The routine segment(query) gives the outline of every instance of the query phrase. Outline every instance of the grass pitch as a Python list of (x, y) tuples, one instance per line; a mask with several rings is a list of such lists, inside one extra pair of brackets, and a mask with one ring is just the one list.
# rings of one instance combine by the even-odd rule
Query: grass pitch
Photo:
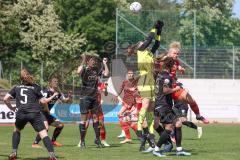
[[(87, 159), (96, 160), (142, 160), (150, 159), (157, 160), (155, 159), (173, 160), (240, 160), (240, 140), (239, 136), (240, 130), (240, 125), (228, 125), (212, 124), (203, 126), (203, 136), (201, 139), (197, 139), (197, 131), (183, 126), (183, 139), (182, 146), (188, 151), (192, 153), (192, 156), (186, 157), (175, 157), (175, 150), (167, 155), (167, 157), (161, 158), (155, 157), (151, 154), (143, 154), (138, 151), (139, 143), (134, 134), (132, 132), (133, 144), (128, 144), (120, 145), (117, 136), (120, 132), (120, 128), (118, 124), (106, 124), (107, 134), (107, 142), (111, 144), (111, 147), (100, 149), (96, 148), (94, 144), (94, 133), (92, 127), (89, 128), (86, 139), (86, 144), (87, 148), (85, 150), (81, 150), (77, 147), (76, 147), (79, 141), (79, 133), (78, 126), (73, 124), (67, 124), (64, 129), (58, 140), (61, 143), (65, 146), (58, 148), (54, 148), (60, 160), (89, 160)], [(21, 140), (18, 153), (19, 160), (46, 160), (48, 156), (46, 149), (34, 149), (30, 147), (36, 135), (31, 126), (26, 126), (21, 135)], [(13, 126), (0, 126), (0, 160), (7, 159), (8, 155), (11, 151), (11, 139)], [(53, 129), (54, 128), (50, 127), (49, 135), (51, 137)]]

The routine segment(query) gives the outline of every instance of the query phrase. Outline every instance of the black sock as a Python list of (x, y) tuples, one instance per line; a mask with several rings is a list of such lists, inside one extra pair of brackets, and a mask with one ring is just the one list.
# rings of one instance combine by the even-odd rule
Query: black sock
[(13, 131), (12, 140), (12, 146), (13, 152), (17, 152), (18, 146), (20, 142), (20, 132), (16, 131), (14, 133)]
[(182, 123), (182, 124), (187, 126), (188, 127), (195, 129), (197, 129), (197, 124), (196, 126), (193, 122), (187, 121), (183, 122)]
[(149, 130), (147, 126), (146, 128), (143, 128), (143, 133), (144, 135), (148, 135), (149, 134)]
[(80, 136), (81, 142), (84, 142), (85, 140), (86, 130), (85, 123), (82, 124), (81, 122), (79, 125)]
[(41, 137), (39, 135), (38, 133), (35, 139), (34, 144), (38, 144), (41, 140)]
[(96, 139), (99, 140), (100, 140), (100, 133), (99, 122), (94, 122), (93, 124), (94, 132), (95, 130)]
[(46, 137), (45, 137), (42, 139), (44, 144), (48, 151), (50, 155), (53, 153), (54, 153), (54, 149), (50, 139), (47, 135)]
[(159, 148), (163, 145), (162, 144), (166, 143), (167, 139), (168, 141), (169, 135), (171, 132), (172, 131), (168, 130), (165, 129), (162, 133), (157, 144), (157, 145)]
[(147, 139), (150, 147), (155, 148), (155, 141), (154, 136), (155, 138), (154, 134), (149, 134)]
[(164, 130), (162, 126), (160, 124), (155, 130), (159, 135), (160, 136)]
[(182, 135), (182, 130), (180, 126), (179, 128), (175, 128), (175, 132), (176, 138), (175, 136), (176, 140), (176, 147), (181, 147)]
[(63, 125), (62, 127), (56, 128), (55, 129), (53, 133), (52, 140), (52, 141), (56, 141), (57, 137), (59, 136), (63, 128)]

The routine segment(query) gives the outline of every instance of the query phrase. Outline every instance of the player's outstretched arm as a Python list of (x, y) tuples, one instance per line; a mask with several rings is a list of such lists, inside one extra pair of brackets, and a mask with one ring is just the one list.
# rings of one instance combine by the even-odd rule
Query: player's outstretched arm
[(82, 57), (82, 61), (80, 66), (79, 66), (77, 70), (77, 74), (81, 75), (83, 71), (85, 63), (86, 63), (86, 56), (87, 55), (83, 54), (80, 56)]
[(162, 21), (159, 20), (157, 21), (156, 22), (148, 35), (148, 36), (143, 43), (139, 48), (140, 51), (142, 51), (146, 49), (148, 46), (149, 48), (149, 46), (154, 38), (154, 37), (157, 33), (156, 39), (157, 39), (151, 51), (153, 52), (151, 53), (155, 53), (155, 52), (160, 45), (160, 36), (162, 28), (164, 25)]
[(162, 29), (164, 25), (165, 24), (161, 21), (160, 20), (156, 21), (156, 22), (154, 26), (156, 30), (155, 42), (151, 50), (151, 51), (154, 55), (155, 53), (160, 46), (161, 35)]
[(55, 92), (51, 97), (47, 98), (44, 97), (39, 100), (40, 104), (45, 105), (43, 104), (48, 104), (53, 98), (59, 94), (58, 92)]
[(108, 62), (107, 58), (103, 58), (103, 62), (104, 68), (103, 75), (105, 76), (109, 76), (109, 69), (107, 65), (107, 60)]

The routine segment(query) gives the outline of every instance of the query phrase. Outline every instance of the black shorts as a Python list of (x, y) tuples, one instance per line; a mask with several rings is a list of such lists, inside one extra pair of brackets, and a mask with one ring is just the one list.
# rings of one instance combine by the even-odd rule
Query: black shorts
[(22, 130), (28, 122), (30, 123), (36, 132), (39, 132), (45, 129), (46, 129), (43, 121), (41, 112), (37, 112), (35, 113), (18, 113), (16, 114), (16, 118), (15, 125), (17, 129)]
[(172, 109), (169, 108), (171, 107), (160, 107), (156, 106), (154, 110), (154, 114), (155, 116), (160, 118), (160, 122), (164, 124), (170, 124), (174, 123), (174, 122), (177, 118), (177, 117), (174, 113)]
[(179, 117), (187, 117), (188, 109), (188, 104), (184, 102), (178, 102), (174, 104), (173, 110), (175, 114)]
[(98, 101), (96, 97), (95, 98), (87, 96), (83, 96), (85, 97), (80, 98), (80, 110), (81, 114), (86, 114), (90, 111), (92, 111), (97, 110), (99, 105)]
[(47, 121), (49, 125), (50, 125), (57, 120), (56, 119), (56, 118), (50, 114), (46, 112), (42, 112), (41, 115), (42, 113), (42, 117), (43, 121)]

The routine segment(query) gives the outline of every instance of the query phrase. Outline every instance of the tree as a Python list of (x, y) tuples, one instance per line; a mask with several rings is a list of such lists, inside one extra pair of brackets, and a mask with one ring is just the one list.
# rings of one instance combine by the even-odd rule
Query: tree
[[(43, 62), (46, 68), (49, 68), (45, 72), (45, 77), (49, 77), (51, 73), (60, 71), (58, 70), (59, 66), (70, 58), (76, 57), (85, 52), (84, 45), (86, 44), (86, 40), (82, 34), (67, 34), (61, 29), (60, 25), (60, 21), (57, 14), (56, 14), (52, 4), (50, 1), (38, 0), (18, 0), (17, 3), (11, 3), (7, 5), (7, 9), (8, 8), (4, 14), (6, 17), (6, 22), (3, 29), (0, 30), (3, 34), (3, 38), (1, 41), (4, 47), (7, 48), (11, 47), (12, 43), (15, 47), (15, 50), (5, 49), (6, 54), (1, 54), (1, 56), (6, 55), (4, 59), (5, 71), (9, 73), (15, 73), (18, 75), (18, 71), (20, 68), (20, 62), (23, 62), (24, 66), (28, 66), (32, 69), (33, 73), (40, 74), (40, 63)], [(8, 41), (9, 33), (5, 31), (8, 28), (13, 28), (15, 32), (12, 32), (10, 35), (17, 39), (15, 44), (11, 38), (10, 45), (6, 44)], [(8, 62), (19, 64), (10, 67)], [(16, 83), (16, 76), (14, 74), (13, 78)], [(7, 54), (12, 53), (12, 57)]]
[(98, 54), (102, 55), (105, 54), (104, 47), (105, 44), (110, 41), (115, 41), (115, 10), (117, 6), (121, 7), (127, 7), (128, 3), (124, 0), (100, 0), (96, 1), (82, 0), (55, 0), (55, 6), (57, 13), (60, 17), (63, 23), (61, 25), (67, 33), (84, 33), (88, 42), (86, 46), (86, 50), (97, 50)]
[(232, 8), (234, 0), (223, 1), (215, 0), (208, 1), (206, 0), (190, 1), (192, 0), (184, 0), (182, 6), (183, 7), (181, 24), (180, 33), (182, 38), (182, 42), (186, 45), (191, 45), (193, 41), (193, 27), (194, 11), (196, 14), (196, 33), (197, 45), (200, 46), (226, 45), (236, 45), (240, 43), (235, 39), (240, 36), (240, 28), (234, 26), (239, 26), (240, 21), (237, 22), (232, 16)]

